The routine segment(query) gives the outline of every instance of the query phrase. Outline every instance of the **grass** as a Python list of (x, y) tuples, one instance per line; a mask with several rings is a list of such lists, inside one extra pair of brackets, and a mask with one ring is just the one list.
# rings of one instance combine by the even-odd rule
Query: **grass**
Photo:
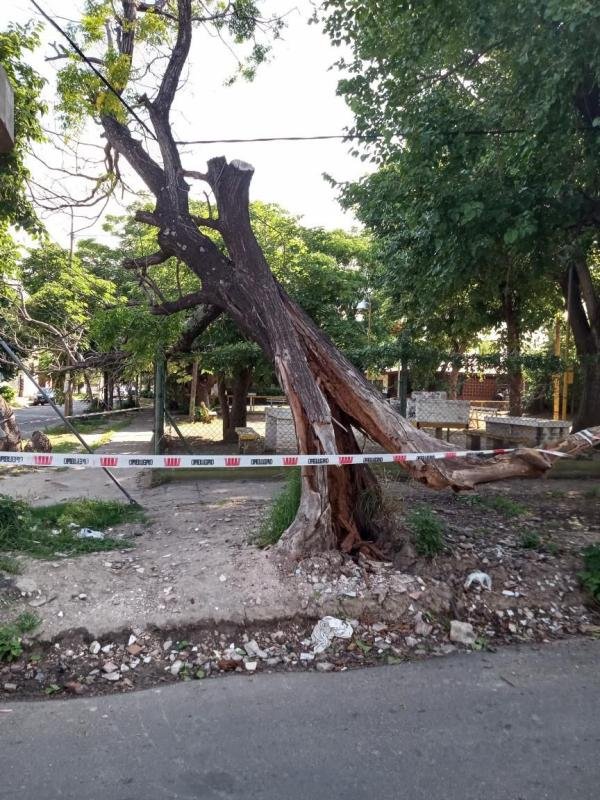
[(0, 555), (0, 571), (8, 574), (17, 575), (22, 572), (22, 568), (17, 560), (9, 556), (4, 556)]
[(527, 531), (522, 533), (519, 539), (519, 547), (526, 549), (533, 549), (537, 550), (541, 549), (542, 545), (542, 540), (540, 536), (537, 532), (533, 531)]
[(281, 492), (274, 500), (268, 515), (262, 524), (256, 538), (256, 544), (262, 548), (277, 543), (283, 533), (293, 521), (299, 506), (301, 491), (301, 483), (300, 470), (294, 469), (286, 477), (286, 484)]
[(593, 499), (600, 498), (600, 485), (595, 485), (590, 489), (586, 490), (582, 495), (587, 499)]
[(0, 661), (13, 661), (20, 657), (23, 651), (22, 642), (22, 636), (35, 630), (40, 622), (39, 618), (34, 614), (30, 612), (24, 612), (11, 623), (0, 626)]
[(0, 551), (22, 551), (38, 558), (54, 558), (57, 554), (72, 555), (129, 547), (128, 541), (107, 537), (103, 539), (78, 539), (75, 534), (79, 528), (86, 527), (102, 530), (127, 522), (144, 519), (143, 512), (135, 506), (111, 501), (80, 499), (47, 506), (33, 507), (23, 501), (0, 495)]
[(521, 516), (527, 512), (527, 508), (523, 505), (507, 497), (501, 495), (483, 496), (483, 505), (496, 511), (507, 517), (516, 517)]
[[(77, 423), (76, 428), (86, 441), (91, 450), (95, 450), (111, 441), (115, 433), (129, 426), (131, 420), (114, 420), (102, 423), (97, 420), (84, 420)], [(79, 453), (86, 450), (73, 433), (65, 426), (57, 426), (47, 430), (52, 446), (53, 452), (58, 453), (72, 452)], [(95, 437), (89, 440), (91, 436)]]
[(580, 572), (578, 576), (583, 587), (597, 603), (600, 603), (600, 544), (595, 544), (586, 548), (582, 554), (584, 562), (584, 571)]
[(432, 509), (427, 506), (421, 506), (410, 512), (406, 518), (406, 524), (413, 534), (415, 547), (418, 554), (430, 558), (442, 552), (445, 545), (443, 524)]

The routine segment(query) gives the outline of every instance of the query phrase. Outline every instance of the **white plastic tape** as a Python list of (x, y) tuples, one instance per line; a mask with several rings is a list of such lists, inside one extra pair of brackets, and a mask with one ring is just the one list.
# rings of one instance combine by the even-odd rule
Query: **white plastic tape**
[(310, 466), (344, 466), (360, 464), (403, 463), (416, 461), (449, 460), (475, 455), (496, 455), (512, 452), (506, 448), (492, 450), (472, 450), (393, 454), (309, 455), (160, 455), (45, 453), (24, 452), (20, 453), (0, 453), (0, 466), (17, 466), (91, 468), (171, 469), (208, 468), (285, 467)]

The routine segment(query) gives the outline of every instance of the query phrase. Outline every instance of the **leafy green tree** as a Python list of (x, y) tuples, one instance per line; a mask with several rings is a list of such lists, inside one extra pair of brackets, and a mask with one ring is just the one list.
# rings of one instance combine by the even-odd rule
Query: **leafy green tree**
[(511, 276), (502, 292), (508, 301), (507, 312), (522, 315), (521, 330), (534, 323), (538, 296), (547, 299), (546, 284), (559, 284), (566, 300), (571, 285), (571, 321), (582, 364), (584, 386), (575, 428), (600, 421), (600, 307), (598, 283), (592, 268), (600, 218), (599, 128), (600, 122), (599, 58), (600, 54), (600, 8), (595, 4), (558, 0), (531, 2), (525, 0), (424, 2), (349, 0), (325, 0), (326, 26), (335, 44), (346, 43), (352, 48), (352, 58), (339, 61), (346, 75), (338, 87), (355, 113), (357, 133), (376, 141), (371, 147), (395, 187), (392, 201), (403, 206), (397, 232), (402, 237), (401, 223), (406, 222), (410, 248), (431, 259), (428, 278), (463, 275), (459, 285)]
[(45, 81), (27, 62), (27, 54), (39, 46), (39, 29), (35, 26), (10, 25), (7, 30), (0, 32), (0, 62), (6, 73), (14, 94), (15, 122), (15, 144), (11, 150), (0, 155), (0, 226), (7, 225), (22, 228), (33, 234), (39, 234), (42, 228), (27, 192), (27, 181), (31, 174), (26, 164), (27, 152), (32, 142), (40, 141), (44, 138), (40, 119), (46, 108), (40, 96)]

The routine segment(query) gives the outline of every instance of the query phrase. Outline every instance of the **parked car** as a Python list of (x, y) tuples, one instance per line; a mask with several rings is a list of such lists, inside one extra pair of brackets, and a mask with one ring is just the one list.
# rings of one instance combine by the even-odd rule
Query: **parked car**
[(51, 400), (55, 400), (55, 393), (53, 389), (48, 388), (42, 389), (34, 396), (32, 405), (45, 405)]

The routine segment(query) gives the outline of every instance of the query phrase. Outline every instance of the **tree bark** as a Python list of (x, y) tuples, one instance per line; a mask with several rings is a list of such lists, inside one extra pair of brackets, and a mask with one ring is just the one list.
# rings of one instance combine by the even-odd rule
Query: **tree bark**
[(579, 254), (574, 263), (561, 277), (561, 286), (567, 308), (569, 320), (581, 369), (582, 388), (577, 409), (573, 421), (573, 431), (577, 431), (600, 424), (600, 300), (594, 286), (586, 259), (583, 254)]
[(223, 422), (223, 442), (234, 443), (238, 441), (236, 427), (247, 427), (247, 393), (252, 381), (253, 369), (243, 367), (234, 372), (231, 392), (232, 398), (230, 407), (228, 396), (227, 384), (224, 374), (219, 379), (218, 387), (219, 393), (219, 399)]
[(4, 437), (0, 443), (0, 450), (13, 452), (21, 449), (21, 433), (15, 417), (14, 412), (1, 394), (0, 396), (0, 430), (2, 430)]
[(233, 443), (237, 441), (237, 436), (231, 425), (231, 416), (229, 403), (227, 386), (225, 376), (221, 374), (218, 378), (218, 393), (222, 422), (222, 431), (223, 441), (227, 443)]
[(192, 369), (190, 389), (190, 394), (188, 414), (191, 422), (193, 422), (195, 417), (196, 401), (197, 396), (199, 364), (198, 359), (194, 359), (192, 365)]
[(521, 329), (517, 301), (509, 287), (506, 287), (503, 300), (504, 316), (506, 327), (507, 371), (509, 394), (509, 415), (518, 417), (522, 415), (522, 405), (523, 375), (521, 363)]

